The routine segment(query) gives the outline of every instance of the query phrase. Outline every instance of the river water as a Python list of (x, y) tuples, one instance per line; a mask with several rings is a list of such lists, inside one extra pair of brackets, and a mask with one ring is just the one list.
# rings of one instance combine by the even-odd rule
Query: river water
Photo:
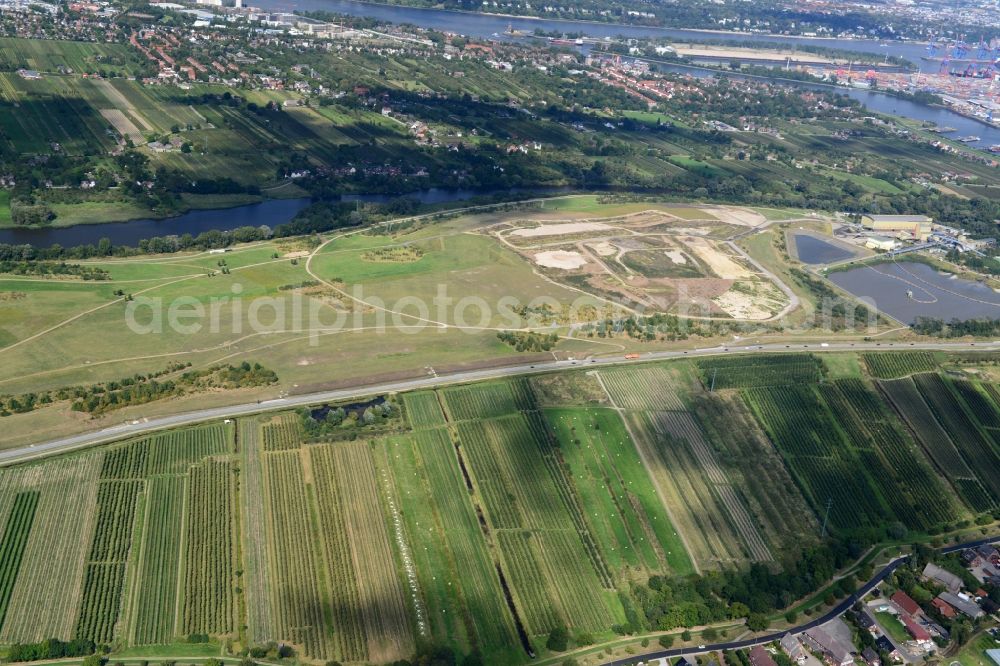
[[(956, 131), (948, 135), (953, 138), (972, 135), (979, 136), (980, 140), (965, 145), (984, 149), (995, 144), (1000, 144), (1000, 129), (985, 124), (955, 113), (945, 108), (921, 104), (876, 91), (789, 80), (782, 80), (783, 83), (800, 87), (846, 95), (858, 101), (871, 111), (879, 113), (895, 115), (941, 126), (953, 127)], [(667, 64), (660, 65), (660, 69), (687, 74), (701, 78), (714, 76), (718, 71), (696, 66)], [(728, 72), (725, 75), (731, 78), (747, 78), (764, 79), (764, 77)]]
[[(809, 45), (902, 57), (921, 67), (922, 71), (933, 73), (938, 71), (940, 63), (921, 60), (926, 54), (926, 45), (914, 42), (894, 42), (882, 43), (872, 40), (856, 40), (769, 35), (633, 26), (606, 23), (512, 17), (434, 9), (400, 7), (348, 0), (253, 0), (254, 6), (275, 11), (327, 11), (354, 16), (369, 17), (392, 23), (406, 23), (426, 28), (463, 34), (471, 37), (510, 40), (515, 38), (504, 33), (508, 27), (530, 35), (536, 28), (567, 33), (579, 33), (596, 38), (610, 37), (665, 38), (676, 40), (717, 40), (738, 42), (781, 43), (789, 46)], [(894, 114), (918, 120), (956, 128), (955, 136), (979, 135), (982, 140), (969, 145), (983, 147), (1000, 143), (1000, 130), (950, 111), (907, 101), (880, 92), (836, 87), (832, 88), (856, 99), (873, 111)], [(688, 73), (699, 71), (691, 68)]]
[[(254, 204), (215, 210), (196, 210), (179, 216), (162, 219), (143, 219), (121, 222), (34, 229), (8, 228), (0, 230), (0, 244), (22, 245), (27, 244), (39, 247), (47, 247), (57, 244), (68, 247), (98, 243), (103, 238), (109, 238), (113, 244), (135, 247), (141, 240), (160, 236), (190, 234), (194, 236), (206, 231), (215, 230), (225, 231), (247, 226), (267, 226), (272, 228), (288, 222), (311, 202), (307, 197), (283, 200), (269, 200)], [(386, 203), (398, 198), (411, 199), (426, 205), (463, 201), (490, 194), (482, 190), (431, 188), (401, 195), (371, 194), (345, 194), (340, 198), (344, 201), (359, 201), (367, 203)], [(503, 192), (526, 195), (549, 196), (569, 192), (571, 188), (551, 187), (547, 188), (512, 188)]]
[[(402, 23), (479, 38), (514, 39), (504, 33), (510, 25), (515, 31), (530, 34), (537, 28), (547, 31), (560, 31), (564, 33), (581, 33), (589, 37), (602, 38), (606, 37), (667, 38), (675, 40), (707, 39), (741, 41), (764, 43), (806, 44), (885, 55), (896, 55), (920, 64), (920, 57), (926, 55), (925, 46), (917, 43), (896, 42), (885, 44), (870, 40), (853, 40), (716, 32), (711, 31), (634, 26), (605, 23), (503, 16), (444, 10), (392, 6), (348, 0), (252, 0), (253, 6), (275, 11), (328, 11), (347, 15), (369, 17), (392, 23)], [(938, 63), (932, 63), (927, 71), (937, 71)]]
[(406, 23), (445, 32), (455, 32), (471, 37), (509, 40), (514, 38), (504, 33), (509, 26), (520, 32), (530, 34), (539, 28), (548, 32), (579, 33), (595, 38), (614, 37), (665, 38), (675, 40), (716, 40), (817, 46), (901, 57), (926, 67), (928, 72), (937, 72), (940, 63), (923, 62), (919, 57), (927, 55), (926, 46), (913, 42), (896, 42), (882, 43), (871, 40), (833, 39), (814, 37), (796, 37), (781, 35), (763, 35), (674, 28), (656, 28), (608, 23), (503, 16), (411, 7), (396, 7), (352, 0), (252, 0), (253, 6), (276, 11), (325, 11), (352, 16), (365, 16), (392, 23)]
[[(898, 42), (883, 44), (874, 41), (778, 36), (645, 27), (611, 24), (525, 18), (511, 18), (493, 15), (389, 6), (348, 0), (254, 0), (255, 6), (275, 11), (324, 10), (348, 15), (372, 17), (387, 22), (404, 23), (481, 38), (513, 39), (504, 33), (508, 26), (529, 34), (537, 28), (580, 33), (593, 37), (663, 37), (677, 40), (706, 39), (813, 45), (904, 57), (919, 65), (925, 52), (921, 44)], [(107, 236), (114, 244), (135, 245), (141, 239), (170, 234), (197, 234), (210, 229), (228, 230), (243, 226), (275, 226), (287, 222), (307, 204), (307, 200), (270, 201), (223, 210), (196, 211), (174, 218), (35, 230), (0, 229), (0, 243), (71, 246), (93, 243)], [(1000, 130), (949, 111), (900, 99), (879, 92), (793, 83), (807, 87), (835, 90), (858, 100), (872, 111), (896, 115), (956, 128), (956, 135), (979, 135), (982, 141), (972, 144), (982, 147), (1000, 143)], [(484, 192), (432, 189), (407, 195), (428, 204), (465, 200)], [(345, 195), (345, 200), (384, 201), (390, 198), (383, 195)], [(713, 70), (690, 67), (669, 67), (699, 76), (715, 75)], [(553, 189), (538, 194), (554, 194)]]

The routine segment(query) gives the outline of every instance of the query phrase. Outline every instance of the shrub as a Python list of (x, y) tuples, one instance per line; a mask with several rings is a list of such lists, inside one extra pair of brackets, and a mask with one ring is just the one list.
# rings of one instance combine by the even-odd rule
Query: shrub
[(560, 652), (567, 650), (568, 638), (569, 638), (567, 629), (564, 627), (555, 627), (550, 631), (546, 645), (549, 650)]

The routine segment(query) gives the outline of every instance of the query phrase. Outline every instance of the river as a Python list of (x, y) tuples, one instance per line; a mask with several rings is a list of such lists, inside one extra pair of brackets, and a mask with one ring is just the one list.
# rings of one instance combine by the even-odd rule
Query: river
[[(369, 17), (392, 23), (406, 23), (436, 30), (453, 32), (477, 38), (515, 39), (504, 33), (510, 25), (515, 31), (530, 34), (538, 28), (547, 31), (560, 31), (566, 33), (581, 33), (589, 37), (602, 38), (606, 37), (667, 38), (675, 40), (718, 40), (811, 45), (885, 55), (893, 55), (905, 58), (917, 64), (923, 63), (920, 58), (926, 54), (925, 45), (913, 42), (892, 42), (884, 44), (873, 40), (856, 40), (722, 32), (700, 30), (636, 26), (607, 23), (504, 16), (467, 12), (394, 6), (350, 0), (252, 0), (253, 6), (274, 11), (328, 11), (346, 15)], [(937, 71), (940, 63), (927, 63), (928, 71)]]
[[(836, 86), (829, 84), (790, 80), (781, 80), (789, 85), (821, 91), (838, 93), (848, 96), (858, 101), (871, 111), (879, 113), (895, 115), (940, 126), (953, 127), (956, 131), (947, 135), (952, 138), (971, 135), (980, 136), (979, 140), (964, 145), (985, 149), (994, 144), (1000, 144), (1000, 129), (985, 124), (953, 112), (945, 108), (918, 103), (876, 91)], [(695, 65), (672, 64), (658, 64), (660, 69), (690, 75), (701, 78), (712, 76), (720, 71)], [(724, 72), (729, 78), (750, 78), (766, 80), (766, 77), (747, 74)]]
[[(275, 11), (322, 10), (348, 15), (372, 17), (387, 22), (404, 23), (481, 38), (514, 39), (504, 33), (508, 26), (529, 34), (537, 28), (582, 33), (592, 37), (662, 37), (687, 40), (698, 39), (806, 44), (872, 53), (896, 55), (920, 64), (925, 51), (922, 44), (899, 42), (883, 44), (870, 40), (850, 40), (733, 33), (512, 17), (431, 9), (399, 7), (347, 0), (254, 0), (255, 6)], [(93, 243), (106, 236), (116, 244), (135, 246), (139, 240), (161, 235), (190, 233), (194, 235), (210, 229), (228, 230), (243, 226), (267, 225), (273, 227), (291, 220), (308, 202), (297, 199), (265, 202), (223, 210), (195, 211), (173, 218), (34, 230), (0, 229), (0, 243), (71, 246)], [(858, 100), (870, 110), (957, 128), (955, 136), (978, 135), (982, 140), (971, 145), (981, 147), (1000, 143), (1000, 130), (944, 109), (916, 103), (874, 91), (789, 82), (796, 85), (840, 92)], [(466, 190), (431, 189), (406, 195), (427, 204), (464, 200), (483, 193)], [(673, 69), (701, 76), (712, 76), (715, 70), (694, 67), (668, 66)], [(391, 198), (384, 195), (345, 195), (344, 200), (385, 201)], [(538, 194), (556, 194), (557, 190), (538, 190)]]
[[(225, 231), (247, 226), (267, 226), (272, 228), (288, 222), (311, 202), (307, 197), (282, 200), (273, 200), (225, 209), (195, 210), (175, 217), (159, 219), (142, 219), (120, 222), (34, 229), (14, 228), (0, 229), (0, 244), (22, 245), (27, 244), (37, 247), (47, 247), (57, 244), (67, 247), (96, 244), (103, 238), (109, 238), (113, 244), (135, 247), (142, 240), (160, 236), (190, 234), (194, 236), (206, 231), (216, 230)], [(424, 190), (398, 195), (376, 194), (345, 194), (340, 198), (344, 201), (359, 201), (367, 203), (385, 203), (398, 198), (412, 199), (422, 204), (430, 205), (469, 200), (478, 196), (487, 196), (492, 193), (480, 190), (429, 188)], [(542, 188), (511, 188), (503, 192), (535, 196), (549, 196), (570, 192), (571, 188), (561, 187)]]
[[(634, 26), (604, 23), (502, 16), (478, 13), (392, 6), (349, 0), (253, 0), (254, 6), (275, 11), (328, 11), (347, 15), (369, 17), (392, 23), (406, 23), (426, 28), (463, 34), (471, 37), (510, 40), (515, 38), (504, 33), (509, 26), (528, 35), (537, 28), (582, 34), (597, 38), (611, 37), (666, 38), (677, 40), (717, 40), (738, 42), (779, 43), (790, 45), (810, 45), (906, 58), (921, 67), (921, 71), (935, 73), (941, 64), (920, 59), (927, 54), (925, 45), (914, 42), (895, 42), (881, 43), (877, 41), (803, 37)], [(948, 110), (910, 102), (879, 92), (838, 87), (837, 90), (858, 100), (873, 111), (894, 114), (918, 120), (956, 128), (957, 132), (950, 136), (978, 135), (982, 140), (968, 145), (984, 148), (1000, 142), (1000, 130)]]

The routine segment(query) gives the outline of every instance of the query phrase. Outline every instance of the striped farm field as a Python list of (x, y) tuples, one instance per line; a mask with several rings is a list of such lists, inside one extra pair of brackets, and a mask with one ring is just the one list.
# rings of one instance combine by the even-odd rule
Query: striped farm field
[(412, 428), (438, 427), (445, 424), (444, 416), (436, 393), (431, 390), (404, 394), (404, 405)]
[(992, 498), (995, 506), (1000, 502), (1000, 475), (990, 471), (1000, 469), (1000, 454), (994, 444), (976, 424), (970, 408), (950, 386), (950, 381), (937, 374), (928, 373), (913, 376), (916, 386), (923, 396), (934, 417), (948, 433), (962, 457), (970, 468), (975, 471), (980, 480)]
[(807, 354), (760, 354), (713, 357), (697, 361), (705, 387), (720, 389), (782, 386), (790, 386), (816, 382), (821, 377), (822, 362), (815, 356)]
[(864, 474), (857, 473), (863, 468), (851, 449), (846, 446), (829, 410), (811, 385), (781, 387), (751, 389), (744, 392), (744, 398), (780, 453), (816, 512), (820, 513), (828, 500), (833, 501), (830, 518), (834, 525), (877, 524), (882, 522), (887, 514), (886, 505)]
[(241, 454), (240, 502), (244, 568), (246, 572), (243, 582), (246, 599), (248, 633), (250, 640), (260, 644), (276, 635), (267, 582), (270, 569), (268, 527), (264, 494), (263, 473), (261, 456), (262, 446), (260, 427), (255, 418), (245, 418), (238, 421), (238, 438)]
[(627, 409), (640, 410), (680, 410), (684, 408), (677, 393), (675, 376), (668, 367), (660, 366), (604, 370), (600, 372), (601, 381), (612, 399), (617, 406)]
[(102, 479), (138, 479), (153, 475), (185, 473), (189, 466), (208, 456), (232, 453), (232, 428), (222, 423), (170, 431), (132, 442), (124, 446), (110, 449), (105, 457), (101, 475)]
[(420, 457), (429, 497), (433, 504), (440, 533), (447, 545), (447, 555), (459, 584), (469, 625), (465, 628), (471, 644), (488, 648), (504, 650), (517, 643), (513, 619), (505, 604), (495, 565), (490, 555), (464, 482), (455, 450), (445, 431), (437, 429), (417, 439), (415, 449)]
[(759, 426), (739, 395), (717, 392), (698, 396), (692, 405), (692, 413), (713, 450), (714, 457), (725, 477), (745, 503), (754, 520), (761, 526), (762, 535), (772, 552), (781, 552), (813, 541), (819, 533), (819, 524), (784, 464), (780, 456)]
[(316, 494), (324, 567), (328, 573), (328, 583), (331, 595), (333, 622), (338, 629), (333, 636), (335, 658), (344, 661), (364, 661), (368, 654), (367, 638), (364, 620), (361, 613), (360, 594), (345, 514), (343, 495), (346, 489), (341, 487), (340, 479), (332, 447), (310, 448), (310, 458), (317, 489)]
[[(674, 543), (683, 540), (683, 550), (688, 556), (690, 570), (713, 568), (739, 561), (745, 557), (742, 543), (729, 521), (729, 517), (721, 500), (714, 492), (706, 471), (702, 469), (688, 442), (671, 434), (662, 422), (665, 412), (635, 412), (626, 415), (637, 445), (644, 453), (651, 477), (655, 479), (671, 517)], [(676, 546), (672, 546), (671, 551), (676, 552)]]
[(97, 643), (108, 643), (114, 638), (114, 630), (121, 613), (126, 564), (131, 549), (136, 506), (144, 482), (132, 480), (103, 480), (98, 489), (97, 523), (85, 576), (84, 589), (76, 631), (78, 637), (89, 639)]
[(318, 576), (318, 554), (312, 527), (301, 458), (297, 451), (283, 451), (266, 455), (263, 470), (264, 491), (268, 499), (268, 525), (271, 568), (269, 588), (275, 634), (299, 646), (307, 656), (325, 660), (330, 652), (325, 630), (327, 621), (324, 615), (324, 606), (315, 602), (322, 598)]
[[(415, 648), (407, 596), (405, 592), (384, 505), (380, 476), (376, 469), (371, 449), (367, 443), (343, 443), (326, 447), (324, 451), (314, 450), (320, 458), (331, 457), (341, 486), (339, 493), (356, 571), (357, 607), (361, 612), (367, 643), (368, 660), (379, 662), (388, 662), (412, 653)], [(329, 486), (316, 486), (317, 495), (330, 491)]]
[(295, 449), (301, 445), (302, 430), (298, 414), (283, 414), (273, 418), (262, 425), (263, 450), (268, 451), (279, 451)]
[(394, 437), (383, 444), (386, 461), (390, 470), (395, 496), (407, 507), (402, 514), (402, 522), (410, 548), (415, 585), (420, 591), (425, 618), (423, 628), (418, 624), (418, 632), (437, 642), (451, 642), (467, 652), (477, 645), (485, 650), (490, 644), (510, 646), (515, 639), (513, 620), (503, 602), (501, 587), (490, 557), (486, 540), (477, 523), (452, 443), (446, 429), (417, 430), (412, 437)]
[[(972, 381), (954, 379), (950, 381), (960, 399), (967, 407), (969, 412), (982, 428), (1000, 428), (1000, 414), (995, 403), (980, 390), (980, 384)], [(985, 386), (996, 391), (995, 386), (986, 384)]]
[[(827, 537), (833, 543), (889, 539), (902, 528), (916, 541), (979, 522), (1000, 504), (995, 469), (1000, 468), (1000, 389), (989, 381), (993, 366), (965, 373), (913, 372), (924, 362), (838, 351), (839, 364), (819, 364), (820, 354), (713, 357), (600, 368), (449, 386), (384, 396), (405, 413), (388, 427), (358, 425), (352, 416), (330, 441), (304, 442), (301, 415), (291, 410), (159, 432), (0, 469), (0, 644), (79, 638), (109, 645), (111, 662), (141, 654), (235, 657), (243, 649), (285, 643), (302, 664), (411, 661), (419, 648), (440, 646), (501, 666), (564, 660), (547, 647), (550, 631), (565, 627), (573, 651), (593, 638), (596, 650), (628, 633), (647, 634), (730, 617), (730, 604), (762, 594), (743, 574), (781, 579), (787, 563), (852, 557), (848, 550), (830, 552), (821, 527), (830, 501)], [(761, 601), (780, 616), (775, 601)]]
[(234, 629), (234, 598), (236, 559), (234, 516), (236, 507), (234, 466), (229, 462), (204, 461), (190, 471), (185, 504), (187, 509), (183, 564), (183, 613), (180, 623), (182, 634), (226, 634)]
[(903, 377), (922, 372), (929, 372), (935, 370), (938, 366), (938, 361), (933, 352), (921, 351), (908, 351), (906, 352), (870, 352), (862, 355), (869, 374), (873, 377), (881, 379), (891, 379)]
[(956, 520), (959, 516), (959, 509), (956, 501), (940, 478), (933, 471), (923, 452), (915, 443), (890, 411), (883, 406), (876, 391), (862, 379), (842, 379), (822, 386), (820, 392), (832, 411), (838, 415), (839, 422), (864, 463), (866, 470), (880, 487), (893, 487), (895, 491), (883, 494), (893, 512), (907, 526), (924, 529)]
[[(744, 502), (738, 495), (730, 481), (719, 465), (701, 427), (689, 412), (663, 412), (654, 415), (654, 428), (668, 439), (673, 439), (675, 444), (687, 445), (688, 452), (696, 462), (717, 500), (716, 504), (724, 513), (724, 520), (717, 520), (723, 540), (734, 543), (741, 542), (752, 560), (759, 561), (774, 560), (757, 526), (752, 519)], [(723, 524), (732, 529), (731, 535), (724, 532)]]
[(460, 421), (500, 416), (531, 408), (534, 404), (531, 388), (526, 379), (516, 379), (509, 381), (496, 381), (444, 389), (441, 392), (452, 420)]
[(587, 507), (587, 521), (598, 540), (611, 568), (640, 567), (650, 572), (686, 572), (692, 570), (688, 555), (677, 536), (649, 475), (618, 414), (609, 409), (546, 409), (544, 417), (552, 429), (583, 506)]
[[(580, 509), (579, 496), (566, 471), (551, 451), (552, 441), (546, 425), (537, 412), (461, 423), (458, 430), (461, 451), (467, 454), (469, 473), (479, 488), (495, 479), (503, 479), (502, 489), (495, 488), (483, 496), (487, 518), (494, 529), (530, 530), (539, 536), (542, 545), (533, 551), (536, 567), (543, 571), (553, 595), (551, 603), (558, 603), (563, 621), (580, 630), (591, 631), (605, 619), (615, 617), (617, 604), (604, 598), (602, 588), (614, 589), (608, 566)], [(556, 567), (545, 547), (546, 542), (559, 550), (561, 567)], [(534, 579), (538, 574), (530, 570), (515, 577), (521, 581)], [(531, 611), (536, 616), (545, 609), (536, 608)], [(511, 560), (523, 562), (515, 552)], [(567, 588), (570, 580), (577, 581)]]
[(99, 475), (103, 453), (89, 453), (81, 456), (44, 462), (36, 465), (0, 471), (0, 507), (9, 512), (14, 496), (20, 492), (38, 491), (40, 495), (31, 530), (22, 559), (20, 571), (11, 595), (6, 618), (0, 631), (0, 640), (4, 643), (21, 642), (35, 642), (54, 636), (67, 639), (72, 637), (78, 620), (86, 563), (90, 553), (97, 511), (82, 509), (96, 506)]
[(135, 606), (131, 642), (137, 645), (170, 643), (175, 634), (179, 568), (185, 489), (185, 478), (180, 476), (154, 478), (149, 482), (143, 532), (144, 538), (140, 551), (137, 584), (142, 593), (134, 596)]
[(918, 389), (912, 378), (878, 382), (880, 390), (903, 421), (907, 425), (926, 454), (946, 480), (950, 482), (968, 506), (975, 511), (985, 511), (992, 507), (995, 501), (980, 481), (977, 475), (966, 462), (946, 430), (937, 420)]
[(31, 529), (40, 494), (36, 491), (20, 492), (15, 498), (0, 541), (0, 625), (2, 625), (8, 612), (11, 595), (21, 567), (21, 563)]

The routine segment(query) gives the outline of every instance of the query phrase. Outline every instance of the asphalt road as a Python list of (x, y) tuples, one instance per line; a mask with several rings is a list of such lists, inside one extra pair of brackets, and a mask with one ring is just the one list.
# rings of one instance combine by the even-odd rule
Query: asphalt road
[(327, 402), (355, 399), (382, 393), (415, 390), (471, 381), (542, 373), (578, 367), (634, 364), (657, 360), (717, 355), (768, 352), (824, 352), (858, 350), (886, 350), (897, 349), (950, 351), (973, 350), (1000, 351), (1000, 341), (975, 343), (914, 343), (842, 342), (797, 344), (729, 345), (700, 349), (642, 353), (636, 360), (625, 360), (620, 356), (556, 361), (467, 371), (407, 380), (278, 398), (259, 402), (192, 411), (153, 419), (139, 419), (103, 429), (15, 449), (0, 451), (0, 467), (159, 430), (213, 420), (293, 408)]
[[(798, 634), (831, 621), (845, 612), (877, 586), (909, 559), (909, 555), (893, 560), (853, 594), (838, 604), (824, 615), (809, 622), (787, 629), (753, 638), (737, 641), (707, 645), (703, 648), (676, 648), (623, 659), (606, 662), (604, 666), (633, 666), (641, 662), (648, 663), (663, 658), (694, 655), (725, 650), (740, 649), (767, 644), (778, 640), (787, 634)], [(996, 536), (967, 542), (939, 549), (942, 554), (952, 553), (967, 548), (1000, 541)]]

